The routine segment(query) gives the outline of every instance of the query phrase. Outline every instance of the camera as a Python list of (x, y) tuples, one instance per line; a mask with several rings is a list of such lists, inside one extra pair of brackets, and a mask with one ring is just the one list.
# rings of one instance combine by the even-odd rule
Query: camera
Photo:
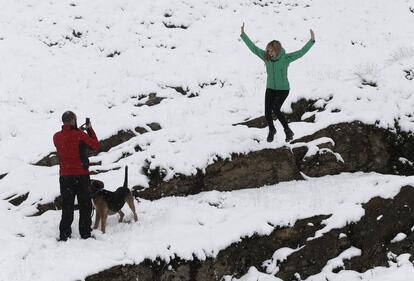
[(83, 130), (87, 130), (87, 126), (91, 125), (90, 124), (90, 118), (86, 118), (85, 122), (79, 129)]

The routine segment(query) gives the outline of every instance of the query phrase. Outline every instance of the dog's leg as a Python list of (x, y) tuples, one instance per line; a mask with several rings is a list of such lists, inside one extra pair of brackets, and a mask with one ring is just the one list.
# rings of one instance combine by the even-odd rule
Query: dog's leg
[(126, 200), (128, 205), (132, 211), (134, 215), (134, 218), (135, 222), (138, 221), (137, 213), (136, 212), (134, 203), (134, 199), (131, 192), (130, 192), (127, 197)]
[(106, 205), (105, 207), (102, 211), (101, 216), (101, 229), (102, 233), (105, 233), (106, 226), (108, 215), (109, 210), (108, 209)]
[(95, 210), (96, 214), (95, 219), (95, 221), (93, 229), (97, 229), (99, 225), (100, 218), (101, 218), (100, 214), (100, 210), (96, 209)]
[(118, 213), (120, 215), (119, 222), (120, 224), (122, 222), (125, 214), (121, 211), (123, 210), (119, 210)]

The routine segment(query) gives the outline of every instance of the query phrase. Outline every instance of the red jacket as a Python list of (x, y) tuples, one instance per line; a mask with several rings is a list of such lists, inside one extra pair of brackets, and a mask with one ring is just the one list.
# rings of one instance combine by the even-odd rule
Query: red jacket
[(62, 130), (54, 134), (53, 139), (54, 144), (57, 150), (57, 154), (59, 158), (60, 166), (60, 176), (67, 176), (88, 175), (89, 173), (88, 169), (83, 167), (83, 163), (81, 159), (80, 149), (80, 145), (83, 143), (95, 151), (99, 149), (99, 143), (95, 133), (92, 128), (88, 128), (88, 135), (81, 130), (75, 129), (68, 125), (63, 125)]

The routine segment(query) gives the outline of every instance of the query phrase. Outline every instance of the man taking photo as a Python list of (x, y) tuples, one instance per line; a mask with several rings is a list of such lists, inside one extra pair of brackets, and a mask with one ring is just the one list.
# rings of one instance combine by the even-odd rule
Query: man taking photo
[(91, 216), (92, 206), (89, 188), (90, 180), (88, 166), (89, 168), (89, 161), (87, 157), (86, 148), (88, 147), (96, 151), (99, 149), (99, 143), (95, 133), (89, 121), (84, 125), (87, 132), (87, 134), (78, 128), (76, 115), (71, 111), (67, 111), (62, 116), (63, 128), (53, 136), (53, 141), (56, 148), (60, 166), (60, 191), (62, 199), (62, 215), (59, 227), (60, 233), (59, 241), (66, 241), (72, 234), (71, 225), (73, 221), (74, 209), (74, 200), (76, 195), (78, 201), (80, 217), (79, 220), (79, 231), (81, 238), (86, 239), (91, 237)]

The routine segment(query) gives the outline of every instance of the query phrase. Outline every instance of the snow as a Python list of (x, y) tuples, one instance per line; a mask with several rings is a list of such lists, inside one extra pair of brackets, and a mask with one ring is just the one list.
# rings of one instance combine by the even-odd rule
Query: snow
[(255, 267), (251, 267), (246, 275), (238, 279), (230, 276), (225, 276), (223, 279), (223, 281), (284, 281), (271, 275), (260, 273)]
[[(358, 212), (362, 204), (377, 196), (391, 198), (397, 194), (402, 186), (414, 183), (414, 177), (406, 177), (368, 173), (354, 173), (310, 179), (305, 181), (293, 181), (265, 187), (228, 192), (210, 191), (187, 197), (169, 197), (154, 201), (142, 200), (137, 206), (139, 222), (133, 223), (131, 211), (125, 206), (123, 211), (129, 223), (118, 223), (117, 216), (109, 217), (105, 235), (95, 230), (96, 240), (80, 240), (76, 222), (73, 226), (73, 238), (64, 243), (57, 242), (60, 211), (49, 211), (38, 217), (27, 217), (24, 212), (4, 201), (0, 201), (0, 213), (4, 227), (0, 228), (0, 243), (2, 247), (0, 254), (1, 271), (0, 280), (56, 280), (57, 275), (61, 281), (79, 280), (91, 274), (119, 264), (139, 263), (146, 258), (153, 259), (158, 257), (168, 261), (176, 257), (192, 260), (194, 256), (201, 260), (216, 256), (219, 251), (240, 240), (255, 234), (268, 235), (273, 231), (272, 225), (283, 226), (290, 226), (300, 219), (322, 214), (332, 214), (331, 219), (325, 220), (326, 228), (337, 227), (353, 221), (342, 209), (345, 205), (349, 213)], [(283, 254), (278, 251), (273, 258), (281, 260)], [(77, 211), (74, 222), (78, 220)], [(352, 217), (356, 221), (360, 217)]]
[[(39, 217), (27, 217), (37, 211), (37, 205), (52, 202), (58, 194), (58, 167), (38, 167), (33, 164), (54, 150), (52, 136), (61, 126), (61, 114), (67, 110), (76, 111), (79, 122), (90, 116), (98, 138), (103, 139), (119, 132), (158, 121), (163, 129), (142, 134), (90, 160), (103, 163), (91, 170), (106, 170), (130, 166), (130, 185), (149, 186), (141, 170), (145, 163), (165, 169), (168, 180), (178, 173), (190, 175), (212, 163), (217, 157), (228, 158), (233, 154), (286, 146), (283, 131), (279, 123), (275, 143), (266, 143), (266, 130), (232, 125), (263, 115), (265, 76), (263, 64), (239, 40), (240, 25), (245, 21), (247, 34), (262, 48), (273, 38), (279, 39), (287, 51), (298, 50), (309, 38), (309, 27), (316, 32), (316, 45), (289, 69), (291, 92), (282, 110), (291, 112), (291, 103), (303, 98), (316, 100), (316, 111), (301, 116), (301, 121), (315, 114), (315, 123), (297, 122), (290, 124), (297, 139), (333, 124), (358, 120), (393, 130), (396, 119), (403, 130), (414, 132), (413, 105), (413, 81), (405, 77), (414, 69), (414, 33), (406, 31), (414, 18), (409, 9), (412, 1), (343, 1), (337, 0), (296, 2), (291, 0), (277, 1), (263, 7), (250, 0), (227, 1), (211, 0), (204, 1), (158, 0), (126, 1), (95, 0), (85, 1), (53, 0), (16, 1), (4, 0), (0, 14), (0, 111), (2, 115), (0, 126), (0, 175), (8, 173), (0, 182), (0, 199), (29, 193), (27, 200), (17, 208), (1, 199), (0, 256), (0, 280), (63, 280), (76, 280), (114, 265), (137, 262), (158, 256), (168, 259), (176, 255), (184, 258), (213, 256), (232, 243), (255, 233), (268, 234), (272, 229), (267, 223), (285, 226), (310, 215), (332, 214), (318, 235), (357, 220), (364, 214), (361, 204), (376, 196), (393, 197), (402, 185), (414, 183), (412, 178), (357, 173), (306, 180), (257, 189), (227, 193), (211, 192), (185, 198), (168, 198), (139, 204), (140, 220), (138, 224), (118, 224), (115, 217), (109, 218), (108, 233), (92, 241), (79, 240), (76, 230), (71, 241), (60, 244), (55, 241), (60, 213), (51, 211)], [(412, 267), (408, 262), (399, 267), (373, 269), (370, 273), (380, 280), (398, 280), (402, 276), (412, 276)], [(103, 181), (111, 191), (122, 184), (124, 172), (121, 168), (92, 177)], [(323, 138), (307, 144), (309, 156), (319, 153), (334, 153), (328, 148), (319, 149), (318, 144), (333, 143), (332, 139)], [(157, 106), (136, 106), (140, 95), (148, 96), (152, 92), (165, 99)], [(244, 281), (259, 274), (263, 280), (276, 280), (252, 268)], [(334, 278), (357, 276), (368, 280), (368, 275), (345, 271)], [(180, 87), (189, 91), (186, 97), (171, 88)], [(399, 158), (402, 163), (412, 164), (413, 159)], [(132, 156), (120, 160), (124, 152), (132, 152)], [(136, 144), (143, 148), (143, 152), (135, 153)], [(210, 206), (208, 202), (220, 203), (220, 208)], [(377, 87), (368, 86), (365, 82), (377, 83)], [(338, 161), (344, 161), (339, 154), (334, 154)], [(180, 28), (166, 28), (172, 24)]]
[(390, 241), (392, 243), (396, 243), (401, 241), (405, 239), (408, 236), (404, 233), (399, 233)]
[(397, 257), (397, 262), (393, 263), (391, 262), (389, 268), (381, 267), (376, 267), (363, 273), (359, 273), (354, 271), (344, 270), (336, 274), (334, 273), (320, 274), (307, 278), (306, 281), (326, 281), (327, 279), (331, 281), (370, 281), (374, 280), (377, 281), (403, 281), (410, 280), (413, 273), (414, 273), (414, 269), (413, 265), (409, 260), (410, 255), (404, 254)]
[(293, 253), (298, 251), (302, 249), (304, 246), (300, 247), (296, 248), (298, 249), (293, 249), (288, 247), (284, 247), (279, 249), (275, 251), (272, 257), (272, 259), (265, 261), (262, 266), (265, 268), (267, 273), (273, 275), (277, 274), (278, 273), (280, 269), (278, 265), (287, 259), (287, 257)]
[(354, 257), (359, 256), (363, 253), (362, 252), (361, 250), (352, 246), (348, 249), (344, 251), (337, 257), (328, 261), (326, 265), (322, 270), (322, 274), (326, 273), (324, 272), (332, 272), (334, 269), (339, 268), (344, 266), (344, 264), (343, 260), (349, 260), (353, 258)]
[(413, 162), (412, 162), (407, 159), (403, 157), (400, 157), (399, 160), (401, 163), (411, 165), (409, 166), (413, 166)]
[[(327, 281), (325, 280), (334, 281), (404, 281), (411, 280), (412, 274), (414, 274), (414, 267), (410, 260), (410, 254), (403, 254), (397, 257), (396, 258), (396, 262), (390, 262), (390, 267), (376, 267), (363, 273), (359, 273), (355, 271), (347, 270), (343, 270), (337, 273), (330, 272), (332, 264), (333, 265), (341, 266), (343, 264), (342, 260), (351, 258), (360, 255), (362, 251), (352, 246), (351, 248), (346, 250), (336, 258), (328, 261), (328, 265), (324, 268), (324, 272), (311, 276), (303, 281)], [(249, 273), (239, 279), (232, 279), (229, 277), (224, 281), (233, 281), (246, 280), (250, 281), (263, 280), (278, 281), (281, 279), (260, 272), (255, 268), (250, 268)]]
[[(160, 166), (166, 170), (168, 179), (176, 173), (189, 174), (195, 173), (197, 168), (203, 169), (217, 157), (227, 158), (234, 152), (244, 153), (269, 147), (285, 146), (283, 133), (278, 123), (277, 142), (266, 144), (266, 130), (231, 126), (244, 120), (262, 115), (265, 78), (263, 65), (239, 39), (240, 24), (246, 21), (246, 32), (262, 47), (272, 38), (279, 38), (288, 51), (299, 49), (308, 39), (310, 26), (315, 30), (317, 43), (306, 55), (290, 66), (291, 93), (282, 110), (291, 111), (290, 103), (302, 98), (315, 99), (324, 111), (315, 112), (316, 123), (297, 122), (291, 125), (297, 139), (332, 124), (357, 120), (387, 128), (393, 126), (396, 119), (404, 130), (412, 130), (414, 125), (411, 113), (414, 101), (412, 97), (412, 81), (405, 78), (405, 71), (414, 66), (414, 35), (404, 31), (412, 19), (408, 2), (372, 1), (308, 1), (295, 6), (292, 1), (281, 1), (267, 7), (261, 7), (249, 1), (234, 1), (230, 3), (214, 0), (201, 2), (163, 1), (97, 1), (79, 2), (54, 0), (46, 2), (38, 0), (29, 3), (9, 1), (1, 15), (0, 42), (1, 79), (0, 110), (6, 114), (0, 128), (0, 152), (4, 159), (0, 163), (0, 174), (8, 172), (21, 194), (34, 189), (24, 181), (25, 175), (15, 173), (23, 167), (39, 177), (39, 181), (47, 180), (32, 164), (55, 149), (50, 138), (60, 128), (60, 116), (67, 109), (75, 110), (80, 121), (90, 116), (99, 138), (106, 138), (122, 129), (131, 129), (153, 122), (159, 122), (164, 129), (134, 138), (116, 148), (93, 159), (104, 163), (96, 169), (106, 170), (128, 164), (137, 168), (131, 176), (130, 184), (147, 186), (147, 179), (139, 170), (148, 159), (153, 167)], [(136, 107), (137, 97), (152, 93), (165, 98), (160, 105)], [(132, 151), (137, 143), (145, 150), (117, 162), (123, 152)], [(183, 96), (171, 88), (180, 86), (199, 96), (194, 98)], [(40, 184), (45, 193), (56, 197), (57, 189), (52, 185)], [(109, 172), (106, 180), (110, 186), (117, 182), (119, 172)], [(376, 82), (378, 87), (361, 85), (363, 79)], [(0, 189), (10, 190), (9, 184), (0, 183)], [(37, 204), (37, 199), (29, 195), (28, 202)], [(188, 28), (165, 28), (171, 24)], [(111, 58), (106, 56), (116, 51), (121, 53)], [(390, 9), (398, 16), (388, 17)], [(201, 86), (213, 82), (218, 84)]]
[(321, 222), (326, 226), (320, 230), (316, 231), (315, 236), (307, 239), (312, 240), (320, 237), (324, 234), (334, 229), (343, 227), (351, 222), (355, 221), (359, 221), (364, 215), (365, 211), (360, 204), (358, 204), (347, 202), (341, 202), (338, 206), (334, 214), (330, 217)]

